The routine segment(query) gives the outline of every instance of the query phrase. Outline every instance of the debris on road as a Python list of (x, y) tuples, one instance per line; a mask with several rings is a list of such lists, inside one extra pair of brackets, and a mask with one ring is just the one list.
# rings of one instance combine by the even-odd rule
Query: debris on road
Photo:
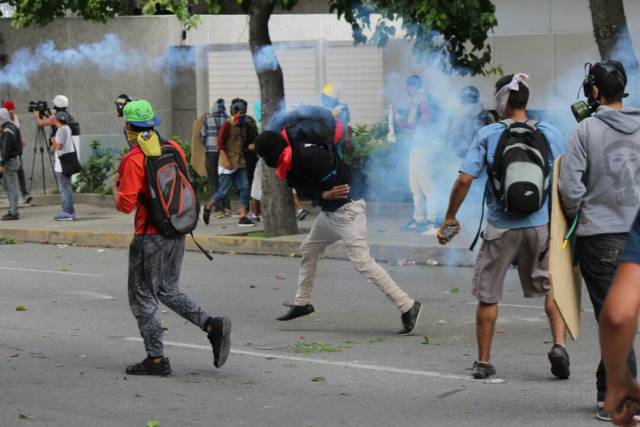
[(439, 262), (437, 260), (433, 259), (428, 259), (426, 262), (427, 265), (430, 266), (438, 266), (439, 264)]
[(441, 319), (442, 320), (438, 320), (437, 324), (440, 325), (445, 325), (446, 323), (446, 321)]
[(459, 288), (455, 287), (453, 288), (451, 288), (450, 291), (451, 294), (455, 294), (459, 293)]
[(494, 378), (484, 381), (485, 384), (503, 384), (508, 382), (504, 379), (498, 378)]
[(21, 305), (16, 306), (15, 311), (19, 311), (24, 312), (22, 311), (27, 311), (27, 307), (26, 306), (21, 304)]
[(326, 379), (323, 377), (314, 377), (310, 380), (313, 382), (326, 382)]
[(17, 244), (18, 242), (17, 240), (11, 237), (2, 236), (1, 238), (0, 236), (0, 244)]
[(287, 276), (283, 274), (280, 273), (275, 276), (277, 280), (286, 280)]
[(430, 343), (429, 337), (427, 336), (423, 336), (423, 342), (421, 344), (425, 345), (429, 345)]
[(392, 265), (398, 266), (402, 266), (415, 265), (416, 263), (416, 261), (415, 260), (411, 260), (404, 258), (403, 258), (396, 260)]

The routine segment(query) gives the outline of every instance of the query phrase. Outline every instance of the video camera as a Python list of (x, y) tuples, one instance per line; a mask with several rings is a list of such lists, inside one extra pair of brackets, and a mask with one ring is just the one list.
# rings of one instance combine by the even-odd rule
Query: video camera
[(30, 101), (28, 107), (28, 112), (32, 113), (37, 111), (39, 112), (41, 117), (45, 115), (47, 113), (51, 114), (49, 113), (51, 112), (46, 101)]

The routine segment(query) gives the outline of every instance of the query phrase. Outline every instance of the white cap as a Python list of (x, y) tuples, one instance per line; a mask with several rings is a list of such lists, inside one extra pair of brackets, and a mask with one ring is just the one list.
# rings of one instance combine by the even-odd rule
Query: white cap
[(0, 125), (2, 125), (10, 121), (10, 116), (9, 111), (5, 108), (0, 108)]
[(59, 108), (64, 108), (68, 107), (69, 103), (69, 101), (67, 97), (63, 95), (58, 95), (56, 96), (55, 96), (52, 102), (53, 106)]

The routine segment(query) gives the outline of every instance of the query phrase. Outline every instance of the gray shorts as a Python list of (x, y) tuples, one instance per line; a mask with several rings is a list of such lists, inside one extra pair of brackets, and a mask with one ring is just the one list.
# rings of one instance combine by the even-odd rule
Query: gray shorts
[(497, 302), (501, 299), (505, 277), (510, 265), (516, 265), (525, 298), (541, 297), (547, 295), (551, 290), (548, 271), (549, 243), (548, 225), (536, 227), (510, 230), (500, 230), (489, 226), (483, 234), (483, 242), (476, 261), (474, 272), (472, 293), (480, 302), (492, 304)]

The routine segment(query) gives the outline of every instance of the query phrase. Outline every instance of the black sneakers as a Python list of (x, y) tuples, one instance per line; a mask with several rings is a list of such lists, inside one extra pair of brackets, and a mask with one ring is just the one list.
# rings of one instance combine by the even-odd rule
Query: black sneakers
[(276, 320), (281, 321), (286, 321), (296, 319), (296, 318), (308, 315), (315, 311), (313, 305), (309, 304), (302, 306), (291, 306), (286, 314), (277, 318)]
[(163, 376), (167, 376), (171, 374), (171, 368), (168, 357), (163, 357), (160, 363), (154, 363), (150, 358), (145, 358), (142, 362), (131, 365), (126, 368), (126, 373), (129, 375), (142, 375)]
[(0, 218), (0, 220), (5, 221), (13, 220), (17, 220), (19, 219), (19, 215), (18, 213), (14, 214), (10, 213), (7, 213)]
[(555, 344), (554, 344), (548, 355), (549, 360), (551, 364), (551, 373), (558, 378), (563, 379), (568, 379), (570, 375), (570, 365), (569, 356), (565, 348), (565, 347)]
[(247, 217), (242, 217), (239, 219), (238, 226), (243, 227), (251, 227), (256, 225)]
[(401, 319), (402, 317), (403, 329), (397, 334), (402, 335), (408, 335), (412, 333), (419, 319), (421, 312), (421, 303), (415, 300), (412, 308), (408, 311), (402, 314)]
[(229, 355), (231, 346), (230, 340), (231, 324), (230, 318), (222, 317), (218, 317), (214, 318), (211, 318), (208, 323), (212, 325), (212, 331), (207, 334), (207, 335), (212, 347), (214, 359), (214, 366), (218, 368), (224, 365)]
[(475, 361), (472, 370), (472, 375), (474, 379), (485, 379), (496, 374), (496, 370), (494, 366), (490, 363), (484, 363)]

